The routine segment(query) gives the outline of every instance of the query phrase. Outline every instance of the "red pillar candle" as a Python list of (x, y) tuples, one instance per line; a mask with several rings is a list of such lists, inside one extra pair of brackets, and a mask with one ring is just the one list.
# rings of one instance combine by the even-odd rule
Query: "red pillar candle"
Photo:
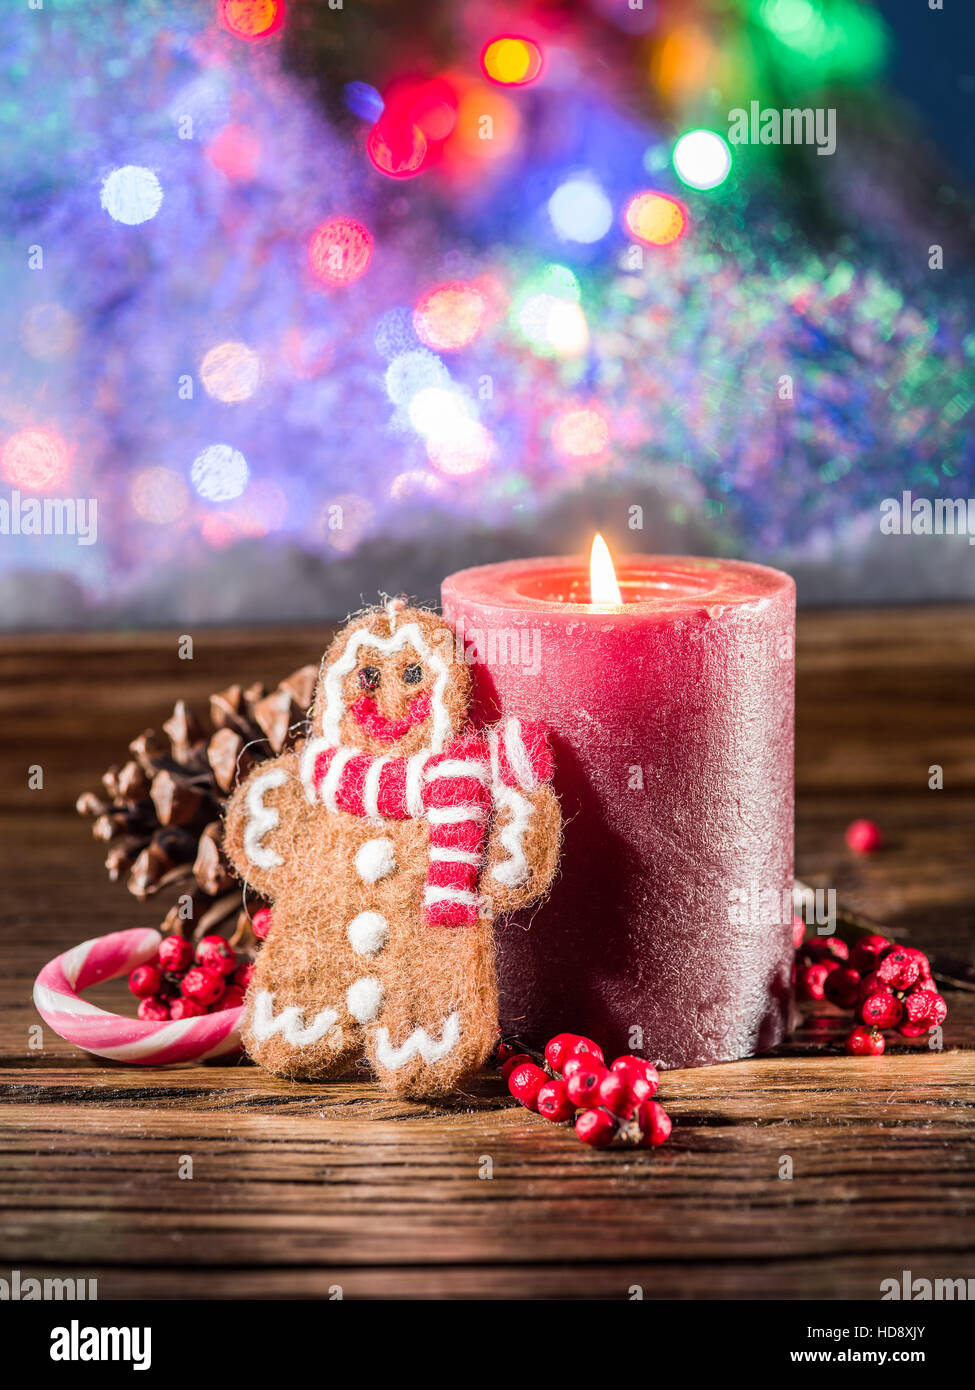
[(733, 561), (664, 556), (624, 558), (618, 569), (622, 604), (592, 604), (588, 565), (573, 559), (536, 559), (487, 565), (453, 574), (443, 584), (443, 610), (474, 673), (476, 717), (487, 723), (502, 713), (543, 720), (552, 734), (565, 828), (560, 874), (547, 904), (501, 926), (498, 938), (502, 1028), (537, 1046), (564, 1029), (594, 1036), (612, 1055), (630, 1049), (672, 1068), (744, 1057), (777, 1044), (788, 1030), (791, 1014), (795, 587), (789, 575), (763, 566)]

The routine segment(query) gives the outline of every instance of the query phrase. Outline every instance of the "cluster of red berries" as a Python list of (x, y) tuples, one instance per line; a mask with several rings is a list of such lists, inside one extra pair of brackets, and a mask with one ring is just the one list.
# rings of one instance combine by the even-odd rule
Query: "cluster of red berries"
[(653, 1099), (660, 1080), (654, 1065), (630, 1054), (619, 1057), (607, 1068), (601, 1048), (589, 1038), (567, 1032), (556, 1035), (545, 1047), (543, 1067), (532, 1056), (509, 1043), (500, 1042), (496, 1054), (510, 1093), (527, 1108), (555, 1123), (573, 1121), (579, 1140), (594, 1147), (624, 1146), (655, 1147), (669, 1139), (673, 1123), (661, 1105)]
[(245, 992), (254, 968), (253, 961), (238, 962), (237, 954), (224, 937), (212, 934), (201, 938), (194, 947), (190, 941), (178, 935), (170, 935), (161, 942), (155, 961), (137, 967), (129, 974), (129, 989), (139, 998), (138, 1017), (146, 1022), (185, 1019), (236, 1007), (243, 1003)]
[(851, 948), (835, 936), (818, 937), (804, 943), (802, 919), (795, 919), (795, 937), (798, 953), (796, 984), (799, 998), (814, 1001), (827, 1000), (843, 1009), (852, 1009), (859, 1022), (846, 1039), (846, 1051), (854, 1055), (881, 1055), (885, 1049), (884, 1029), (895, 1028), (904, 1038), (919, 1038), (944, 1022), (948, 1005), (935, 987), (928, 958), (918, 949), (896, 945), (880, 934), (863, 935)]

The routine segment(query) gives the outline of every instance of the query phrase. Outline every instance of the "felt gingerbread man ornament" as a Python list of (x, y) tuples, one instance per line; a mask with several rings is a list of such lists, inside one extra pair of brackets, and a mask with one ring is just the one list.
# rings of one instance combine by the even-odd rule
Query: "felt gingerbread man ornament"
[(543, 727), (509, 717), (490, 730), (476, 731), (467, 724), (472, 679), (450, 629), (436, 614), (395, 601), (356, 617), (339, 632), (323, 659), (306, 740), (270, 762), (262, 762), (234, 793), (226, 813), (226, 850), (240, 877), (273, 904), (271, 925), (246, 996), (242, 1038), (253, 1060), (275, 1074), (299, 1079), (338, 1075), (365, 1054), (384, 1087), (403, 1095), (432, 1096), (447, 1092), (480, 1068), (497, 1041), (497, 999), (492, 922), (546, 894), (556, 870), (561, 834), (560, 806), (550, 786), (552, 758)]

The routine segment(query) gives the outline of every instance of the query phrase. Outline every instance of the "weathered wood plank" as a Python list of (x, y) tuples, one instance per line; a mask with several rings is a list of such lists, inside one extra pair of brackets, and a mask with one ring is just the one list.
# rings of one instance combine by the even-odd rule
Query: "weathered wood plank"
[[(141, 728), (159, 724), (179, 695), (203, 709), (208, 692), (239, 676), (275, 680), (320, 653), (327, 630), (196, 633), (194, 661), (179, 661), (174, 633), (0, 639), (0, 718), (11, 735), (0, 750), (0, 828), (9, 867), (0, 913), (5, 969), (0, 990), (0, 1264), (100, 1279), (100, 1297), (323, 1297), (337, 1283), (347, 1298), (625, 1297), (636, 1284), (650, 1297), (877, 1297), (881, 1280), (908, 1268), (926, 1277), (975, 1277), (975, 995), (952, 992), (943, 1053), (897, 1043), (883, 1060), (843, 1056), (844, 1019), (832, 1009), (810, 1018), (775, 1056), (666, 1076), (662, 1094), (677, 1124), (672, 1142), (658, 1153), (595, 1153), (515, 1106), (494, 1077), (449, 1102), (430, 1106), (381, 1096), (365, 1076), (311, 1087), (267, 1077), (246, 1065), (147, 1070), (104, 1065), (42, 1030), (43, 1048), (31, 1049), (30, 983), (43, 960), (88, 935), (158, 920), (161, 911), (109, 885), (72, 803)], [(975, 625), (968, 609), (802, 614), (799, 646), (798, 868), (804, 878), (933, 950), (971, 953), (975, 920), (975, 733), (970, 725)], [(844, 824), (861, 814), (876, 816), (887, 832), (887, 850), (858, 860), (842, 844)], [(43, 793), (27, 790), (26, 767), (39, 761), (46, 771)], [(931, 763), (944, 766), (945, 791), (928, 790)], [(125, 995), (119, 984), (95, 996), (118, 1005)], [(193, 1179), (179, 1178), (180, 1155), (193, 1157)]]

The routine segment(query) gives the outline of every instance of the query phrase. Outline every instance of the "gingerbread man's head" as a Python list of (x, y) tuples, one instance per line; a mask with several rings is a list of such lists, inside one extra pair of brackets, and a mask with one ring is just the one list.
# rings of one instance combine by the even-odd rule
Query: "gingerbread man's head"
[(399, 599), (371, 610), (341, 630), (325, 655), (312, 710), (311, 737), (322, 737), (329, 746), (355, 747), (374, 755), (407, 756), (426, 748), (439, 753), (466, 724), (471, 684), (467, 664), (456, 659), (454, 633), (438, 616), (426, 610), (409, 608)]

